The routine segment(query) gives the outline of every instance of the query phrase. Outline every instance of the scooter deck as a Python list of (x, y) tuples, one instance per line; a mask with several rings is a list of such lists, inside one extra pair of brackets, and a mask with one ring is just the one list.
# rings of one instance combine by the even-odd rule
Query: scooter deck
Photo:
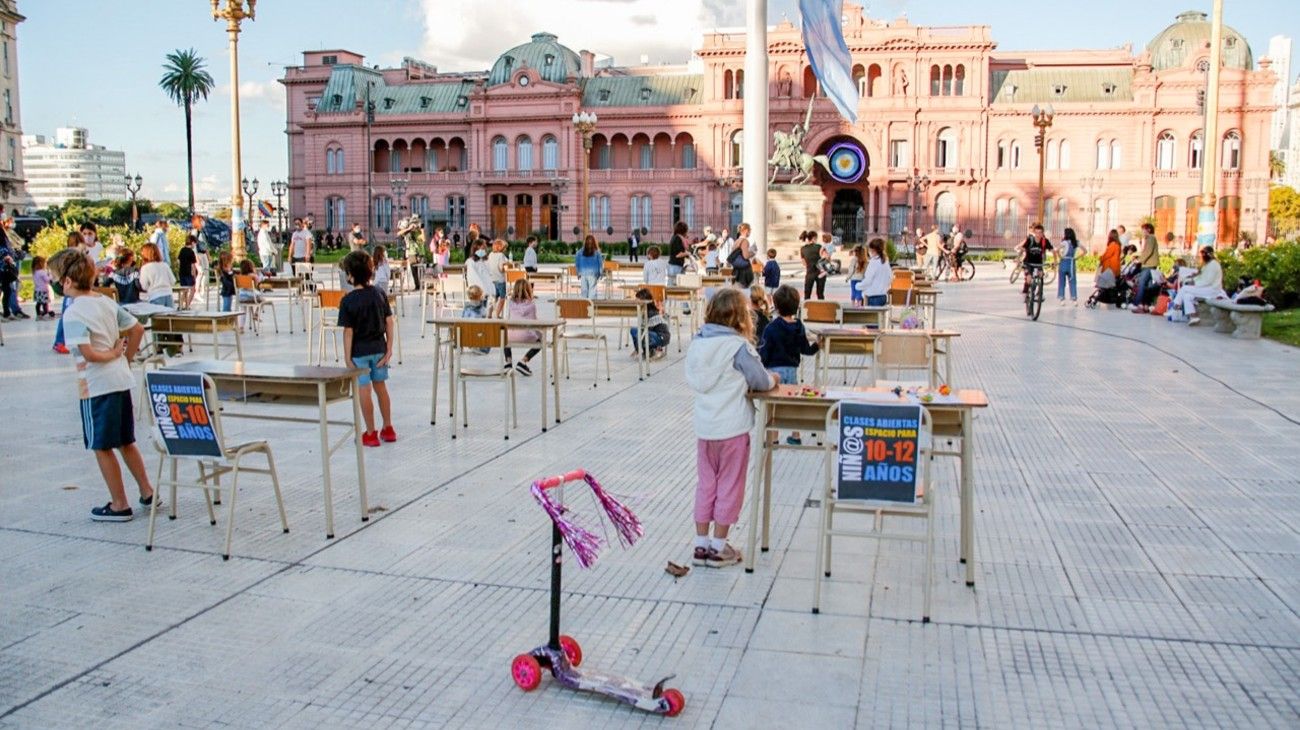
[(555, 679), (568, 688), (591, 692), (611, 697), (646, 711), (666, 714), (670, 709), (669, 702), (662, 696), (665, 683), (676, 675), (668, 675), (652, 686), (648, 686), (634, 679), (597, 671), (581, 670), (570, 663), (562, 651), (552, 649), (546, 644), (530, 652), (545, 666), (549, 666)]

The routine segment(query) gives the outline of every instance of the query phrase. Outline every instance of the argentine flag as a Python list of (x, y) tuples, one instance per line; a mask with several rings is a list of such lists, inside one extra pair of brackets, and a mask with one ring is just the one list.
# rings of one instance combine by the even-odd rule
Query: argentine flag
[(821, 91), (832, 100), (842, 116), (852, 123), (857, 121), (856, 109), (858, 98), (857, 88), (851, 74), (851, 57), (843, 36), (841, 21), (842, 0), (798, 0), (802, 19), (802, 32), (805, 49)]

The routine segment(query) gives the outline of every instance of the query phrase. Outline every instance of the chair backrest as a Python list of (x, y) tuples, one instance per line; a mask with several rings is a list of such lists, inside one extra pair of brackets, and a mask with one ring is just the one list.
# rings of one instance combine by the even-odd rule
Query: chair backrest
[(842, 311), (839, 302), (821, 300), (803, 301), (803, 307), (802, 319), (806, 322), (829, 323), (842, 323)]
[(924, 379), (906, 382), (923, 382), (930, 386), (934, 385), (935, 360), (936, 356), (933, 338), (927, 334), (918, 332), (889, 331), (881, 333), (876, 342), (873, 360), (873, 373), (877, 381), (891, 375), (900, 375), (905, 371), (924, 372)]
[(506, 327), (500, 323), (487, 320), (472, 322), (457, 322), (454, 326), (454, 334), (456, 346), (462, 348), (499, 348), (504, 347), (506, 339)]
[[(225, 457), (225, 444), (218, 403), (219, 396), (215, 382), (207, 374), (199, 374), (202, 385), (202, 401), (198, 403), (156, 404), (154, 398), (155, 386), (161, 386), (157, 392), (167, 393), (167, 399), (177, 390), (195, 382), (194, 374), (156, 371), (145, 371), (146, 388), (151, 406), (148, 410), (154, 426), (155, 443), (161, 451), (173, 457), (201, 458)], [(164, 420), (160, 420), (159, 407), (166, 415)], [(182, 394), (188, 400), (192, 398), (192, 394)], [(203, 427), (211, 427), (211, 432), (204, 432)], [(190, 429), (180, 429), (182, 425)]]
[(345, 292), (340, 289), (317, 289), (317, 295), (322, 309), (338, 309)]
[(617, 272), (620, 266), (619, 262), (611, 259), (606, 259), (603, 263), (603, 272)]
[(701, 275), (697, 273), (687, 274), (678, 274), (677, 281), (678, 286), (697, 287), (702, 286), (702, 280)]
[(912, 290), (909, 286), (908, 288), (891, 288), (889, 291), (889, 302), (892, 307), (904, 307), (910, 305)]
[(567, 272), (568, 276), (573, 277), (577, 277), (577, 270), (575, 264), (569, 264), (567, 267)]
[(509, 292), (515, 281), (527, 279), (527, 273), (521, 269), (507, 269), (505, 272), (505, 279)]
[(119, 300), (117, 288), (115, 286), (101, 287), (98, 286), (93, 289), (101, 295), (111, 298), (115, 301)]
[(650, 292), (652, 300), (661, 313), (664, 308), (664, 304), (666, 296), (666, 285), (660, 284), (644, 284), (641, 286)]
[(891, 289), (910, 289), (914, 283), (914, 272), (908, 269), (900, 269), (893, 269), (893, 279), (891, 285)]
[(590, 299), (576, 298), (560, 298), (555, 301), (557, 314), (560, 319), (569, 320), (583, 320), (592, 319), (594, 311), (594, 306)]
[(251, 275), (237, 274), (234, 277), (236, 289), (244, 289), (251, 290), (256, 288), (255, 278)]
[[(930, 487), (933, 441), (933, 423), (930, 411), (922, 405), (919, 409), (920, 415), (920, 428), (918, 429), (915, 458), (912, 463), (917, 466), (916, 477), (917, 488), (926, 490), (921, 496), (927, 502), (932, 499), (933, 491)], [(871, 409), (897, 413), (897, 419), (910, 419), (916, 416), (916, 407), (904, 404), (888, 404), (870, 403)], [(841, 415), (845, 401), (839, 401), (827, 411), (825, 418), (825, 434), (837, 434)], [(862, 461), (864, 466), (877, 461), (864, 451)], [(896, 457), (896, 453), (887, 450), (885, 453)], [(841, 495), (836, 497), (837, 501), (844, 499)]]

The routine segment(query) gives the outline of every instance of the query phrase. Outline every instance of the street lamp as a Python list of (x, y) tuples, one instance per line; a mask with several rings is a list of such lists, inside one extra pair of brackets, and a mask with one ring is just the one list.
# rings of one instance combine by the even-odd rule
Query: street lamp
[(254, 199), (259, 187), (259, 181), (255, 177), (251, 182), (246, 178), (241, 180), (241, 186), (243, 194), (247, 197), (248, 211), (247, 223), (251, 227), (253, 220), (253, 209)]
[(247, 0), (247, 9), (243, 0), (223, 0), (211, 0), (213, 20), (226, 20), (229, 43), (231, 98), (232, 184), (232, 223), (231, 246), (234, 259), (241, 262), (246, 256), (246, 247), (242, 217), (241, 170), (238, 55), (238, 37), (242, 20), (254, 20), (256, 0)]
[[(906, 178), (906, 183), (909, 195), (911, 214), (911, 231), (917, 231), (920, 227), (920, 220), (918, 215), (919, 201), (923, 199), (925, 194), (932, 182), (928, 175), (920, 174), (919, 169), (914, 168), (913, 173)], [(917, 240), (913, 242), (912, 252), (915, 259)]]
[[(404, 209), (402, 202), (409, 183), (409, 179), (403, 178), (391, 178), (390, 185), (396, 204), (399, 219), (405, 217), (401, 214)], [(384, 230), (387, 234), (392, 226), (392, 213), (390, 208), (389, 217), (389, 226)]]
[(1048, 104), (1045, 110), (1041, 110), (1036, 103), (1032, 108), (1031, 113), (1033, 123), (1037, 130), (1034, 141), (1039, 157), (1038, 194), (1038, 205), (1037, 224), (1044, 224), (1045, 205), (1044, 188), (1045, 166), (1045, 154), (1044, 154), (1047, 130), (1052, 126), (1054, 111), (1052, 105)]
[(141, 189), (142, 179), (137, 173), (133, 178), (130, 174), (125, 176), (125, 185), (131, 200), (132, 206), (132, 230), (139, 230), (139, 225), (138, 220), (137, 195)]
[(271, 193), (275, 196), (277, 201), (276, 208), (277, 235), (281, 235), (283, 230), (283, 215), (282, 198), (287, 192), (287, 184), (283, 181), (272, 181), (271, 186)]
[(1100, 190), (1105, 181), (1100, 177), (1089, 177), (1085, 176), (1080, 179), (1080, 184), (1083, 191), (1088, 197), (1088, 207), (1087, 209), (1089, 217), (1088, 237), (1089, 247), (1091, 245), (1096, 233), (1095, 226), (1097, 214), (1096, 205), (1096, 195)]
[(550, 185), (555, 195), (554, 220), (554, 226), (551, 225), (551, 221), (547, 221), (547, 229), (548, 237), (557, 240), (563, 240), (562, 212), (568, 208), (563, 203), (563, 195), (569, 181), (565, 178), (551, 178)]
[(597, 124), (597, 115), (593, 112), (575, 112), (572, 117), (572, 122), (576, 130), (581, 134), (584, 153), (582, 164), (581, 194), (581, 208), (582, 216), (581, 225), (582, 237), (584, 241), (588, 233), (590, 213), (588, 209), (589, 204), (588, 197), (590, 154), (592, 147), (592, 141), (591, 136)]
[(1243, 185), (1252, 195), (1252, 228), (1255, 238), (1255, 245), (1263, 244), (1266, 237), (1261, 235), (1259, 220), (1261, 209), (1260, 193), (1269, 189), (1271, 183), (1268, 177), (1257, 177), (1244, 180)]

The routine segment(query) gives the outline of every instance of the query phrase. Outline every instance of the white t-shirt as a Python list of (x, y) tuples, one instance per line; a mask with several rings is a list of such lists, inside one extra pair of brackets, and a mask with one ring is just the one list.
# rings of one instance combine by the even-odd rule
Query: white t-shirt
[(291, 235), (292, 258), (305, 259), (308, 255), (308, 247), (313, 239), (312, 235), (308, 230), (298, 229)]
[(142, 296), (145, 301), (151, 301), (158, 298), (172, 295), (172, 289), (176, 282), (169, 265), (161, 262), (148, 262), (140, 269), (138, 283), (143, 293)]
[(79, 374), (80, 399), (85, 399), (125, 390), (130, 391), (135, 383), (126, 357), (119, 357), (109, 362), (95, 363), (87, 361), (80, 352), (79, 345), (88, 344), (97, 349), (113, 349), (123, 332), (135, 326), (138, 320), (113, 300), (102, 295), (83, 295), (75, 298), (63, 316), (63, 321), (66, 343), (71, 351)]
[(648, 259), (643, 266), (643, 279), (644, 283), (655, 284), (666, 284), (668, 271), (668, 263), (666, 258), (661, 257), (656, 259)]
[(508, 260), (504, 253), (500, 252), (492, 252), (487, 256), (490, 278), (493, 283), (505, 283), (504, 263)]
[(274, 246), (268, 229), (259, 229), (257, 236), (257, 243), (259, 256), (262, 260), (263, 267), (269, 265), (270, 261), (274, 254)]
[(105, 248), (103, 244), (99, 239), (95, 239), (94, 243), (88, 247), (88, 254), (93, 262), (97, 263), (103, 259)]
[(157, 246), (163, 263), (170, 263), (170, 254), (166, 232), (161, 229), (156, 229), (150, 238), (150, 242)]

